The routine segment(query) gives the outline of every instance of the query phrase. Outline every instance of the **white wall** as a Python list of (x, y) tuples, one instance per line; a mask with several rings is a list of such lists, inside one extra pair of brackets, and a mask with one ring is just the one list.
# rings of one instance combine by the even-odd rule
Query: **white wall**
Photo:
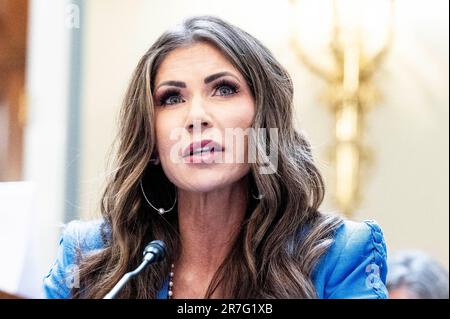
[[(66, 163), (66, 138), (68, 95), (69, 50), (70, 31), (65, 25), (65, 10), (66, 2), (58, 0), (30, 0), (27, 57), (26, 90), (28, 111), (24, 139), (24, 180), (33, 182), (36, 190), (34, 201), (35, 227), (35, 248), (39, 255), (38, 264), (26, 265), (36, 273), (40, 274), (40, 278), (33, 278), (37, 284), (41, 284), (42, 278), (48, 271), (55, 257), (64, 214), (65, 169)], [(18, 291), (25, 296), (37, 297), (33, 293), (29, 296), (27, 291)]]
[[(380, 222), (385, 233), (390, 253), (402, 248), (419, 248), (430, 252), (448, 267), (448, 83), (448, 3), (444, 1), (414, 1), (399, 0), (397, 4), (396, 37), (391, 53), (375, 79), (385, 99), (367, 117), (366, 143), (375, 151), (375, 164), (366, 180), (366, 187), (363, 192), (363, 201), (355, 219), (373, 218)], [(288, 28), (287, 19), (291, 13), (287, 1), (244, 1), (230, 0), (225, 3), (217, 1), (127, 1), (127, 5), (118, 0), (86, 1), (86, 16), (82, 23), (84, 29), (84, 69), (82, 105), (82, 158), (80, 191), (81, 195), (80, 212), (84, 218), (95, 215), (105, 172), (106, 154), (115, 132), (117, 112), (133, 69), (141, 56), (159, 34), (186, 16), (196, 14), (214, 14), (238, 25), (264, 42), (291, 72), (295, 82), (297, 113), (300, 125), (310, 138), (319, 164), (331, 188), (332, 170), (325, 158), (325, 151), (333, 139), (333, 118), (319, 98), (326, 86), (319, 78), (312, 74), (293, 56), (288, 45)], [(335, 210), (330, 188), (323, 206), (324, 210)]]

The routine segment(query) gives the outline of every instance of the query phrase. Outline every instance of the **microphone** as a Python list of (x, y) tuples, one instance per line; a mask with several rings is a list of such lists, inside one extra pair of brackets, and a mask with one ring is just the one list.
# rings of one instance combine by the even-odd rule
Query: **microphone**
[(154, 240), (147, 245), (144, 250), (143, 255), (144, 257), (142, 263), (133, 271), (126, 273), (120, 280), (113, 288), (103, 299), (114, 299), (115, 297), (129, 280), (130, 279), (138, 274), (147, 266), (152, 263), (162, 261), (166, 256), (167, 251), (166, 250), (166, 246), (164, 242), (160, 240)]

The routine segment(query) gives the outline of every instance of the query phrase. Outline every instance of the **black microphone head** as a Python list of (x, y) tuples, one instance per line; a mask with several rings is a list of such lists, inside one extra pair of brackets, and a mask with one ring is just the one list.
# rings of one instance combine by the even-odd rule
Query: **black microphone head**
[(156, 263), (157, 262), (162, 261), (165, 257), (167, 253), (166, 246), (164, 242), (160, 240), (155, 240), (151, 242), (145, 247), (143, 255), (145, 256), (149, 253), (151, 253), (154, 255)]

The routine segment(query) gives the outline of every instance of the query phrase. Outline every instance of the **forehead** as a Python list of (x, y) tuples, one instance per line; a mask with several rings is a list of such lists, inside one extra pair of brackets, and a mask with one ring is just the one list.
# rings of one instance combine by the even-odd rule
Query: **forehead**
[(239, 73), (229, 60), (219, 49), (208, 43), (201, 42), (185, 47), (180, 47), (170, 52), (163, 60), (157, 71), (155, 79), (155, 85), (162, 81), (170, 80), (187, 81), (192, 80), (197, 78), (203, 80), (207, 76), (214, 73), (224, 71), (233, 72), (236, 76), (241, 77)]

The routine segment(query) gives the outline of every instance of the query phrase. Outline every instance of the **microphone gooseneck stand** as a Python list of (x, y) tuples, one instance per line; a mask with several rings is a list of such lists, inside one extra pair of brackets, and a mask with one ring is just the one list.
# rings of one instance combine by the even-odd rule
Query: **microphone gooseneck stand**
[(164, 242), (160, 240), (154, 240), (148, 244), (145, 248), (143, 253), (144, 257), (142, 263), (134, 270), (125, 274), (109, 293), (105, 295), (104, 299), (114, 299), (116, 296), (130, 279), (138, 274), (149, 265), (152, 263), (161, 261), (165, 258), (166, 254), (166, 247)]

